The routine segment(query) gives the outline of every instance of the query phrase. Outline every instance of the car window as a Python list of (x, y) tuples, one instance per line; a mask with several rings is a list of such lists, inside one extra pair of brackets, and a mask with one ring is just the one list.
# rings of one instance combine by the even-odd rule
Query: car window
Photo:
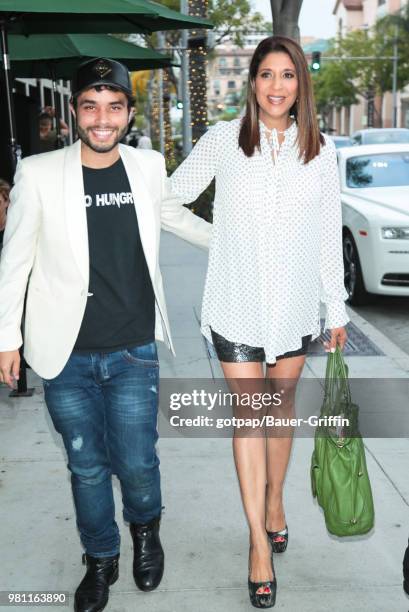
[(354, 144), (359, 144), (357, 145), (361, 144), (362, 140), (362, 136), (359, 134), (358, 134), (354, 136), (353, 137)]
[(334, 141), (336, 148), (341, 148), (350, 146), (354, 144), (356, 144), (350, 139), (338, 139), (334, 138)]
[(376, 144), (405, 143), (409, 143), (409, 132), (393, 132), (386, 130), (377, 132), (369, 133), (365, 134), (365, 144)]
[(348, 187), (353, 188), (378, 187), (399, 186), (409, 186), (409, 152), (407, 153), (397, 153), (360, 156), (349, 158), (346, 165), (346, 182)]

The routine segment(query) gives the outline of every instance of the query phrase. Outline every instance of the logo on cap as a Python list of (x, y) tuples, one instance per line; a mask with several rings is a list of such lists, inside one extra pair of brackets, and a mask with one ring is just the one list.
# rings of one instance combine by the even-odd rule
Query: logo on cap
[(112, 68), (111, 67), (105, 60), (102, 59), (101, 58), (93, 68), (93, 70), (101, 79), (106, 77), (106, 76), (112, 72)]

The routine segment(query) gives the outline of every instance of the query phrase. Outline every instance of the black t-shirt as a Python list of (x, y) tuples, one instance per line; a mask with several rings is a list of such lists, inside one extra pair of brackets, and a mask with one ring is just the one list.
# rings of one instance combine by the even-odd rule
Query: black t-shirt
[(83, 320), (74, 350), (102, 352), (118, 350), (144, 344), (154, 340), (155, 314), (155, 299), (150, 277), (142, 247), (132, 192), (123, 163), (121, 159), (108, 168), (94, 169), (83, 166), (84, 187), (88, 229), (90, 268), (89, 296)]

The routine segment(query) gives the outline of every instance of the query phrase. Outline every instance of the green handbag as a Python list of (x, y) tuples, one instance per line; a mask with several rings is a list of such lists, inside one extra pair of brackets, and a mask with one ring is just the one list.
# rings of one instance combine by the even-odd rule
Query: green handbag
[(374, 527), (374, 509), (372, 493), (367, 469), (363, 442), (358, 429), (358, 406), (352, 403), (348, 379), (348, 368), (344, 361), (341, 351), (338, 346), (334, 353), (329, 353), (327, 362), (324, 399), (320, 417), (339, 416), (349, 419), (349, 426), (336, 427), (327, 421), (317, 426), (311, 464), (311, 475), (312, 493), (324, 511), (326, 526), (330, 533), (339, 536), (363, 535)]

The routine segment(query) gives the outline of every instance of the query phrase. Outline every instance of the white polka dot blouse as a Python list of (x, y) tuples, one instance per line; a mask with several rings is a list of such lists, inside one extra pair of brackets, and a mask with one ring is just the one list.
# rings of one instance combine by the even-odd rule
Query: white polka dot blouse
[(249, 159), (238, 146), (240, 118), (228, 122), (220, 121), (202, 136), (186, 159), (170, 178), (172, 191), (185, 203), (195, 201), (215, 176), (216, 182), (212, 233), (202, 309), (201, 331), (211, 343), (210, 328), (231, 341), (264, 348), (267, 363), (275, 363), (277, 356), (301, 348), (301, 336), (312, 334), (313, 339), (320, 335), (320, 300), (326, 305), (325, 329), (343, 326), (349, 321), (345, 307), (347, 296), (343, 281), (342, 225), (339, 178), (334, 144), (328, 137), (318, 156), (305, 166), (299, 158), (296, 141), (298, 129), (295, 121), (285, 132), (285, 137), (275, 164), (265, 127), (260, 120), (260, 151), (256, 148), (254, 155)]

